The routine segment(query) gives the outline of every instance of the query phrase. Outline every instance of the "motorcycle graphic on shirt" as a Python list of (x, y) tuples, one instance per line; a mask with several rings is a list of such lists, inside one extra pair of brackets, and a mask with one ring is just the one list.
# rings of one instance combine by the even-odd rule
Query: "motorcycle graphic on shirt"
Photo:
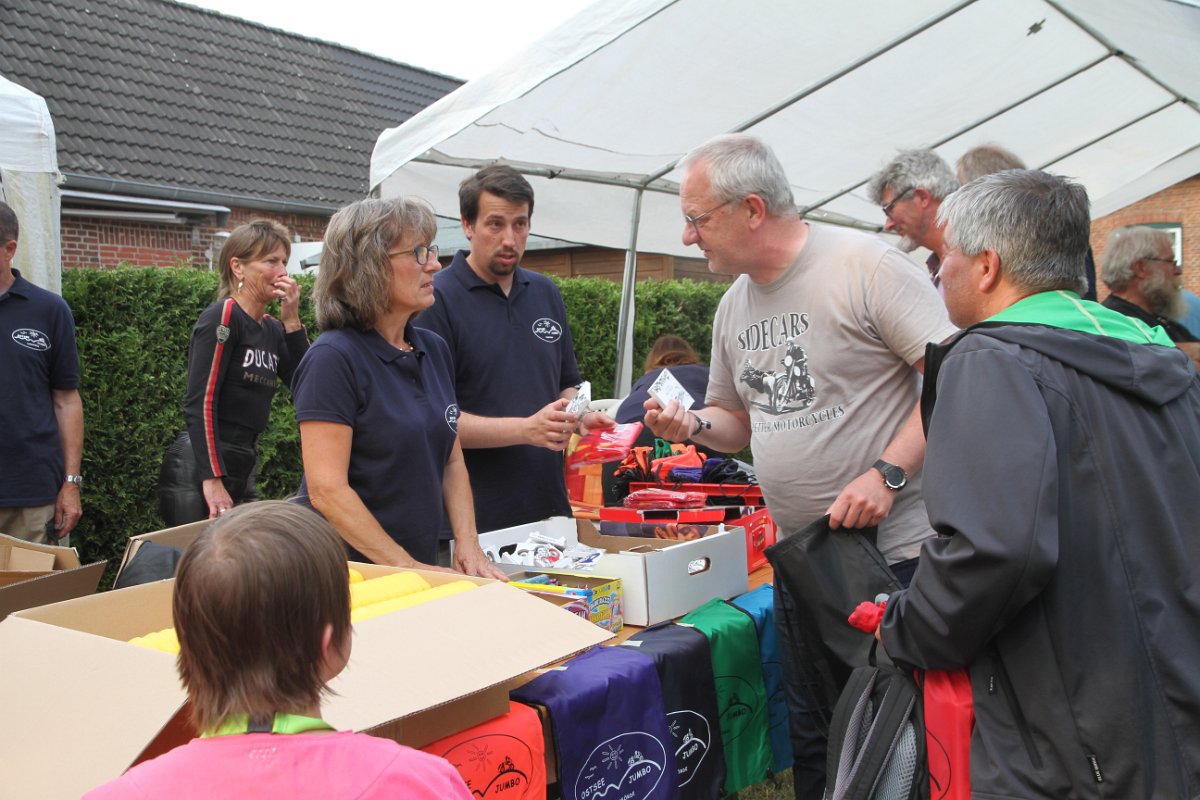
[(783, 370), (762, 370), (754, 367), (748, 357), (745, 361), (739, 379), (741, 383), (767, 396), (763, 402), (754, 401), (753, 405), (771, 414), (775, 415), (807, 409), (815, 402), (816, 396), (815, 384), (809, 372), (807, 353), (794, 338), (786, 341), (785, 355), (780, 361)]

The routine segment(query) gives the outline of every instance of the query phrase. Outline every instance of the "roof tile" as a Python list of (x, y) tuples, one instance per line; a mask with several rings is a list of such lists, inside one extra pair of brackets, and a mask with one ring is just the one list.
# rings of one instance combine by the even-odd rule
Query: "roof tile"
[(241, 196), (335, 207), (363, 196), (367, 190), (370, 153), (381, 130), (397, 125), (462, 83), (455, 79), (332, 44), (167, 0), (6, 0), (0, 6), (0, 73), (45, 97), (55, 125), (61, 170), (67, 174), (158, 184)]

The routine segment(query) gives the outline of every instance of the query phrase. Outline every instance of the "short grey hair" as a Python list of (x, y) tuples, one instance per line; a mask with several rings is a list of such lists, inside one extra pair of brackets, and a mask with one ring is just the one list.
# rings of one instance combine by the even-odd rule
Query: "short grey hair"
[(771, 148), (758, 138), (740, 133), (717, 136), (693, 149), (680, 160), (678, 166), (683, 172), (703, 163), (709, 169), (707, 174), (715, 199), (727, 202), (738, 200), (750, 194), (756, 194), (763, 199), (767, 212), (773, 216), (783, 216), (796, 213), (794, 197), (786, 174), (781, 163)]
[(1015, 286), (1031, 294), (1055, 290), (1067, 290), (1081, 293), (1086, 290), (1085, 261), (1090, 235), (1090, 204), (1084, 187), (1066, 178), (1039, 171), (1010, 170), (981, 177), (967, 184), (947, 198), (939, 208), (937, 222), (943, 226), (947, 247), (960, 249), (964, 255), (973, 256), (990, 249), (998, 254), (1002, 269)]
[(964, 184), (984, 175), (1012, 169), (1026, 169), (1025, 163), (1013, 153), (995, 144), (985, 144), (970, 149), (960, 157), (956, 164), (957, 179)]
[(870, 199), (877, 204), (881, 204), (885, 189), (890, 187), (895, 195), (914, 188), (924, 188), (937, 200), (943, 200), (959, 188), (959, 182), (944, 159), (929, 149), (901, 150), (896, 157), (872, 177), (867, 188)]
[(1103, 254), (1101, 277), (1105, 284), (1113, 291), (1124, 291), (1134, 276), (1133, 263), (1140, 259), (1156, 258), (1163, 245), (1173, 246), (1173, 241), (1170, 235), (1162, 230), (1144, 226), (1132, 226), (1114, 230), (1110, 235)]
[(433, 240), (437, 227), (434, 211), (424, 200), (408, 197), (386, 199), (363, 199), (339, 209), (330, 220), (325, 232), (318, 275), (314, 285), (313, 300), (316, 319), (322, 330), (350, 327), (369, 331), (388, 309), (392, 279), (388, 250), (407, 233), (415, 232), (428, 242)]

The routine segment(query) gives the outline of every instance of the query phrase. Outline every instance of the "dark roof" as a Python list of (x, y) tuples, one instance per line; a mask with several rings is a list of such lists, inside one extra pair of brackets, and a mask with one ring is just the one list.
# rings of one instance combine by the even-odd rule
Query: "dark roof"
[[(68, 187), (100, 188), (87, 178), (112, 180), (109, 191), (137, 193), (141, 185), (181, 188), (228, 197), (305, 205), (335, 207), (366, 195), (370, 156), (379, 133), (404, 121), (461, 84), (459, 80), (336, 45), (165, 0), (6, 0), (0, 4), (0, 74), (45, 97), (56, 129), (60, 171), (68, 176)], [(335, 1), (328, 13), (338, 13)]]

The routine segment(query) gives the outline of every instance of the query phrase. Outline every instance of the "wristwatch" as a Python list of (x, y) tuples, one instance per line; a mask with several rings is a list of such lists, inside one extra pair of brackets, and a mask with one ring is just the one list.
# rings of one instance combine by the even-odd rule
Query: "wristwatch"
[(78, 487), (82, 487), (83, 479), (82, 475), (72, 475), (68, 474), (70, 475), (66, 475), (64, 482), (74, 484)]
[(875, 462), (873, 468), (879, 471), (883, 477), (884, 486), (894, 491), (898, 491), (904, 488), (907, 483), (907, 475), (901, 467), (894, 465), (880, 459)]
[(689, 439), (699, 434), (703, 430), (712, 430), (712, 425), (711, 421), (702, 418), (694, 412), (689, 412), (696, 421), (696, 425), (689, 437)]

